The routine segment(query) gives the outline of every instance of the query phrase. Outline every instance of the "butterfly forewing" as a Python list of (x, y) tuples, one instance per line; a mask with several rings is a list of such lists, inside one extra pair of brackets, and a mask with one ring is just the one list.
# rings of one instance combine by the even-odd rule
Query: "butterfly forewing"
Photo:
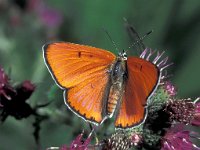
[(44, 55), (45, 61), (50, 72), (55, 80), (56, 80), (57, 84), (64, 88), (69, 88), (78, 84), (85, 81), (87, 79), (95, 76), (95, 72), (100, 72), (103, 70), (107, 69), (110, 64), (112, 64), (113, 60), (115, 59), (115, 55), (110, 52), (100, 49), (88, 46), (78, 45), (78, 44), (59, 42), (61, 43), (54, 43), (45, 45), (43, 49), (44, 49)]
[(116, 128), (130, 128), (137, 125), (142, 123), (145, 120), (146, 116), (146, 110), (145, 106), (147, 103), (147, 101), (150, 97), (153, 92), (156, 88), (159, 80), (159, 70), (155, 65), (150, 62), (140, 58), (132, 57), (128, 57), (127, 64), (127, 78), (125, 82), (125, 91), (122, 100), (121, 104), (115, 123)]
[(103, 106), (102, 106), (106, 91), (105, 91), (109, 81), (109, 70), (111, 65), (115, 59), (115, 55), (110, 52), (97, 48), (75, 44), (62, 42), (60, 43), (55, 43), (49, 44), (44, 46), (43, 51), (44, 49), (44, 58), (47, 66), (52, 76), (56, 82), (61, 88), (66, 89), (64, 94), (65, 102), (73, 112), (82, 117), (86, 120), (90, 121), (94, 123), (99, 123), (103, 120), (102, 112)]

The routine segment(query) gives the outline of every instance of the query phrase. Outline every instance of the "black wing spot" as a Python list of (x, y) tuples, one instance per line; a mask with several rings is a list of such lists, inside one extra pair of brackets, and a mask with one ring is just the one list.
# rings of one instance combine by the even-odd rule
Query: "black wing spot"
[(143, 66), (139, 64), (135, 64), (135, 68), (139, 71), (142, 71)]
[(81, 56), (81, 52), (78, 52), (78, 56), (80, 59)]
[(142, 64), (140, 67), (140, 71), (142, 71), (142, 66), (143, 68)]

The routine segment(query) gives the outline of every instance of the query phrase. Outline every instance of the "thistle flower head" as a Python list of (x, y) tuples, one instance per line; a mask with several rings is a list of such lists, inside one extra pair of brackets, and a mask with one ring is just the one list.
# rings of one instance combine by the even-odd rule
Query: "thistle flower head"
[(190, 99), (175, 100), (171, 99), (172, 100), (169, 100), (165, 110), (170, 116), (170, 120), (172, 121), (176, 121), (181, 123), (188, 124), (191, 122), (194, 116), (194, 112), (195, 108), (194, 104), (190, 101)]
[(0, 86), (2, 89), (3, 85), (8, 84), (9, 79), (7, 75), (5, 73), (3, 69), (3, 68), (0, 67), (0, 84), (1, 82)]
[(162, 146), (161, 150), (185, 150), (200, 149), (200, 148), (199, 148), (195, 145), (194, 145), (190, 139), (190, 131), (184, 130), (184, 125), (180, 124), (177, 125), (171, 128), (167, 131), (165, 135), (162, 139)]
[(9, 78), (4, 72), (2, 68), (0, 68), (0, 104), (4, 106), (2, 107), (1, 108), (0, 119), (3, 123), (8, 116), (12, 116), (16, 118), (16, 119), (20, 119), (25, 118), (31, 115), (34, 111), (26, 101), (31, 95), (34, 91), (35, 89), (35, 85), (29, 81), (25, 81), (16, 87), (11, 86), (9, 82)]
[(26, 80), (22, 82), (16, 89), (17, 95), (18, 95), (18, 99), (22, 100), (20, 101), (25, 101), (31, 96), (34, 91), (36, 87), (32, 82), (31, 84), (31, 81)]
[(135, 146), (139, 145), (142, 141), (142, 136), (140, 134), (134, 133), (135, 134), (131, 135), (131, 141), (134, 145)]
[(131, 138), (124, 133), (120, 133), (116, 132), (116, 133), (111, 136), (111, 137), (106, 140), (105, 141), (104, 148), (102, 149), (109, 150), (115, 149), (124, 150), (129, 150), (127, 149), (131, 148), (131, 146), (136, 144), (137, 145), (139, 143), (140, 139), (140, 137), (135, 135), (132, 137)]
[(76, 139), (71, 143), (70, 148), (71, 150), (76, 149), (84, 150), (87, 149), (88, 146), (91, 140), (91, 138), (89, 137), (84, 141), (82, 140), (83, 134), (83, 133), (79, 135), (78, 135)]
[(200, 102), (196, 102), (195, 104), (194, 117), (191, 123), (192, 125), (196, 126), (200, 126)]
[(158, 51), (156, 55), (157, 56), (152, 59), (153, 58), (151, 58), (156, 51), (148, 48), (147, 48), (140, 54), (140, 58), (145, 59), (148, 61), (150, 61), (157, 66), (160, 70), (161, 71), (162, 71), (168, 67), (172, 65), (173, 64), (168, 62), (168, 57), (162, 58), (161, 58), (165, 52), (164, 51), (161, 53)]
[(171, 96), (175, 96), (177, 93), (176, 87), (169, 81), (166, 81), (164, 85), (164, 87), (167, 93)]
[[(3, 69), (3, 68), (0, 67), (0, 95), (1, 99), (5, 98), (5, 99), (9, 100), (11, 99), (10, 94), (11, 93), (15, 92), (14, 91), (14, 89), (10, 86), (9, 82), (9, 78), (5, 73)], [(0, 102), (1, 104), (1, 100)]]
[(90, 136), (85, 140), (83, 140), (83, 133), (80, 134), (74, 139), (70, 145), (70, 147), (68, 147), (65, 145), (64, 145), (59, 149), (62, 150), (88, 150), (89, 145), (91, 141), (91, 137)]
[(44, 1), (40, 0), (29, 0), (28, 7), (28, 9), (35, 12), (38, 16), (40, 20), (45, 26), (49, 28), (53, 28), (57, 27), (62, 23), (62, 19), (63, 17), (59, 10), (52, 8), (46, 4), (45, 5)]

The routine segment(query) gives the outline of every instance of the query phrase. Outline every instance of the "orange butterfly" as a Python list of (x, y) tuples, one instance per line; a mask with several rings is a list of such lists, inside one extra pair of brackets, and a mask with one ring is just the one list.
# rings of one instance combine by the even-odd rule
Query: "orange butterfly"
[[(153, 62), (148, 61), (151, 53), (147, 56), (147, 61), (144, 58), (147, 52), (147, 50), (141, 54), (141, 57), (127, 57), (126, 52), (123, 51), (116, 56), (111, 52), (101, 49), (88, 46), (70, 43), (58, 42), (56, 43), (46, 44), (43, 48), (43, 56), (48, 69), (58, 86), (64, 90), (64, 96), (65, 104), (77, 115), (85, 120), (98, 125), (102, 123), (106, 119), (115, 115), (115, 127), (123, 129), (132, 127), (141, 124), (145, 120), (147, 113), (146, 107), (147, 101), (155, 90), (160, 80), (160, 69), (156, 64), (158, 60), (162, 55), (157, 55)], [(163, 61), (158, 65), (162, 65), (167, 62)]]

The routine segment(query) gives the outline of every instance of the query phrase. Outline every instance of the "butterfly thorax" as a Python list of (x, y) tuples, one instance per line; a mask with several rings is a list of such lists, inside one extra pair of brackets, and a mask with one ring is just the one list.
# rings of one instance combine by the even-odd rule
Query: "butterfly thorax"
[(119, 106), (122, 98), (122, 96), (124, 92), (124, 82), (126, 74), (126, 63), (127, 57), (125, 57), (119, 54), (119, 55), (115, 61), (112, 65), (110, 71), (111, 69), (110, 75), (111, 81), (111, 85), (108, 98), (107, 109), (107, 115), (110, 117), (112, 117), (114, 113), (117, 106)]

